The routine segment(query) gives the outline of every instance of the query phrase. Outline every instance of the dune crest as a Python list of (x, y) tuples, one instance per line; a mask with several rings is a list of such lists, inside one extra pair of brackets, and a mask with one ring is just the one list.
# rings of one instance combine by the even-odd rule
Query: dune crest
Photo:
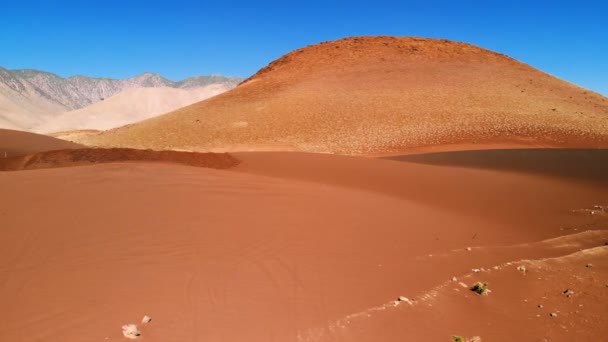
[(79, 149), (59, 150), (48, 151), (22, 156), (0, 159), (0, 171), (13, 171), (35, 169), (64, 167), (88, 165), (104, 163), (129, 162), (158, 162), (173, 163), (194, 166), (221, 169), (229, 168), (240, 164), (237, 159), (226, 153), (202, 153), (175, 151), (163, 151), (141, 150), (122, 148), (103, 149), (99, 148), (94, 149), (84, 148)]

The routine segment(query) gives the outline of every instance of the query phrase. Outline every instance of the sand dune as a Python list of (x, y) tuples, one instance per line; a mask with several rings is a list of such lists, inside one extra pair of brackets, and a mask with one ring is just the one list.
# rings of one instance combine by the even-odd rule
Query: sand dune
[(0, 128), (9, 129), (30, 129), (48, 120), (51, 120), (62, 112), (66, 110), (66, 108), (41, 96), (30, 95), (26, 96), (16, 93), (12, 89), (8, 89), (2, 84), (0, 84)]
[(84, 146), (62, 140), (42, 135), (14, 130), (0, 129), (0, 158), (26, 155), (43, 151), (80, 148)]
[(309, 46), (283, 56), (231, 91), (160, 117), (86, 138), (82, 142), (103, 146), (118, 146), (161, 149), (179, 149), (203, 151), (218, 149), (227, 150), (277, 149), (352, 154), (401, 153), (412, 147), (465, 143), (482, 145), (501, 143), (522, 146), (569, 147), (608, 147), (608, 98), (556, 78), (506, 56), (468, 44), (435, 39), (384, 37), (355, 37)]
[(51, 133), (63, 131), (92, 129), (99, 130), (105, 130), (143, 120), (183, 107), (219, 94), (231, 88), (230, 84), (213, 84), (205, 87), (189, 89), (181, 89), (166, 87), (144, 88), (136, 88), (127, 90), (102, 101), (97, 102), (89, 106), (61, 114), (52, 120), (36, 127), (34, 131), (45, 133)]
[(537, 174), (550, 176), (567, 177), (583, 179), (595, 179), (599, 181), (608, 181), (608, 150), (604, 149), (523, 149), (514, 150), (505, 149), (501, 150), (476, 150), (430, 153), (387, 157), (387, 159), (398, 160), (433, 165), (445, 165), (487, 169), (507, 170), (530, 174)]
[[(140, 329), (145, 341), (360, 341), (449, 340), (453, 334), (482, 336), (483, 341), (600, 340), (606, 334), (605, 305), (608, 295), (605, 287), (608, 214), (607, 202), (608, 175), (586, 177), (583, 171), (574, 172), (578, 176), (521, 172), (521, 168), (533, 169), (544, 152), (519, 155), (500, 151), (499, 158), (516, 160), (520, 170), (460, 165), (431, 165), (415, 162), (300, 153), (235, 153), (240, 165), (224, 170), (161, 163), (115, 163), (0, 173), (0, 218), (0, 287), (0, 341), (124, 341), (121, 327), (148, 315), (155, 319)], [(480, 297), (457, 284), (461, 281), (469, 285), (478, 280), (490, 282), (491, 295)], [(586, 158), (586, 152), (549, 152), (547, 159), (561, 159), (566, 164)], [(576, 295), (566, 299), (560, 292), (571, 287)], [(413, 304), (392, 302), (399, 296), (407, 296)], [(530, 270), (525, 276), (515, 269), (522, 263)], [(594, 168), (593, 163), (579, 164), (580, 169)]]

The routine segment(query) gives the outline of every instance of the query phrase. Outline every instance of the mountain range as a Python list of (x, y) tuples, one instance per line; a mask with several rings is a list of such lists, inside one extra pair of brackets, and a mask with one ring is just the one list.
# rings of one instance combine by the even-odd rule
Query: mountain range
[(0, 127), (29, 130), (48, 122), (59, 114), (70, 111), (80, 109), (109, 98), (128, 89), (141, 88), (155, 88), (159, 87), (189, 90), (218, 84), (230, 88), (236, 86), (243, 79), (217, 75), (192, 77), (176, 82), (153, 73), (145, 73), (126, 79), (96, 78), (79, 75), (65, 78), (49, 72), (29, 69), (17, 70), (10, 70), (0, 67)]

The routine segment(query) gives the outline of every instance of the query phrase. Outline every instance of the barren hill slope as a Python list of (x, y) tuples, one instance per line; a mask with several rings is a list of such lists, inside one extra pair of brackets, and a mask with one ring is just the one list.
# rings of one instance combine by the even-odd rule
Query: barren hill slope
[(400, 152), (409, 147), (470, 141), (477, 142), (506, 142), (526, 145), (583, 146), (608, 145), (608, 101), (605, 97), (556, 78), (506, 56), (468, 44), (435, 39), (385, 37), (355, 37), (315, 45), (294, 51), (278, 59), (233, 90), (218, 96), (157, 118), (90, 137), (86, 142), (97, 145), (200, 150), (228, 149), (290, 149), (351, 154)]
[(35, 127), (34, 131), (45, 133), (73, 130), (91, 129), (102, 130), (109, 129), (147, 119), (191, 104), (219, 94), (233, 87), (229, 84), (213, 84), (202, 87), (189, 89), (182, 89), (166, 87), (151, 87), (130, 89), (104, 100), (83, 108), (64, 113), (40, 126)]

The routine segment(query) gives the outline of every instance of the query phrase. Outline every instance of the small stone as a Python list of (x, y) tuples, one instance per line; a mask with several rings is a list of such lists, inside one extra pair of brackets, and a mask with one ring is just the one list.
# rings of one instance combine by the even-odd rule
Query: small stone
[(542, 309), (544, 307), (541, 303), (540, 305), (539, 303), (538, 308)]
[(557, 317), (557, 313), (552, 312), (551, 314), (550, 312), (550, 317)]
[(471, 247), (467, 247), (466, 250), (466, 251), (470, 251), (468, 252), (472, 251), (472, 248)]
[(587, 264), (586, 265), (587, 268), (592, 268), (593, 266), (593, 264), (589, 263)]
[(476, 273), (480, 273), (481, 271), (481, 269), (472, 269), (472, 272)]
[(454, 277), (452, 277), (452, 281), (455, 282), (457, 281), (457, 279), (454, 275)]
[(146, 315), (142, 318), (142, 324), (146, 324), (151, 322), (152, 320), (152, 318)]
[(521, 265), (517, 267), (517, 270), (523, 273), (524, 274), (528, 273), (527, 272), (527, 268), (525, 266)]
[(574, 291), (570, 289), (565, 289), (562, 293), (567, 297), (569, 298), (570, 297), (574, 295)]
[(140, 332), (135, 324), (127, 324), (122, 326), (122, 332), (124, 336), (125, 337), (131, 339), (136, 339), (140, 337), (141, 336), (141, 332)]

